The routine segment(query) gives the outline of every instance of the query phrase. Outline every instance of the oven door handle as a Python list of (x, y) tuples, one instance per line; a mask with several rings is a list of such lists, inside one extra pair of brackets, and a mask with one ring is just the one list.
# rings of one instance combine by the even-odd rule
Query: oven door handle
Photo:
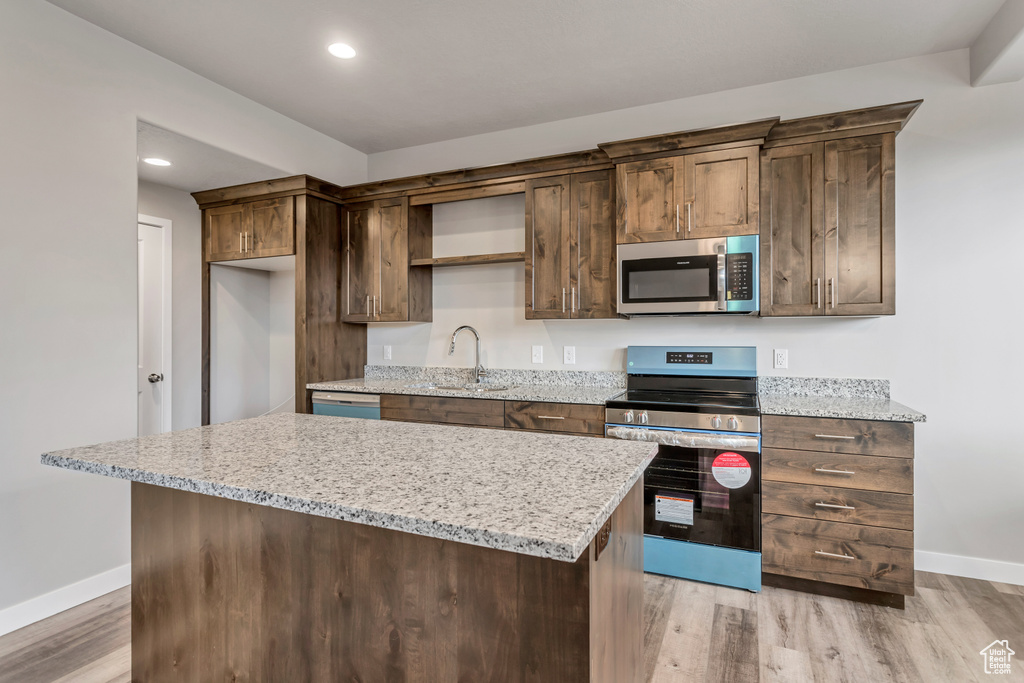
[(694, 448), (709, 448), (714, 449), (725, 448), (749, 452), (759, 452), (759, 438), (754, 436), (726, 434), (711, 434), (680, 431), (647, 429), (636, 427), (615, 426), (606, 426), (606, 437), (627, 440), (652, 442), (664, 445)]
[(717, 261), (718, 273), (717, 277), (718, 285), (718, 296), (717, 309), (723, 311), (727, 309), (726, 298), (726, 255), (720, 252), (717, 256)]

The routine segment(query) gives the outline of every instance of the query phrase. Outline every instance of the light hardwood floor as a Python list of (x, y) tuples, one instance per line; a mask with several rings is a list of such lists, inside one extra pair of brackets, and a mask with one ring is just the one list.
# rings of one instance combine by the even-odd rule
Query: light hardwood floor
[[(646, 575), (644, 632), (646, 680), (650, 682), (714, 681), (723, 683), (829, 681), (859, 683), (892, 682), (984, 682), (995, 677), (984, 674), (980, 650), (996, 639), (1004, 640), (1024, 656), (1024, 587), (917, 572), (917, 595), (907, 600), (907, 610), (901, 611), (772, 588), (756, 593), (650, 575)], [(127, 587), (0, 638), (0, 683), (98, 683), (130, 681), (130, 591)], [(998, 676), (999, 680), (1024, 681), (1024, 661), (1013, 661), (1011, 676)]]

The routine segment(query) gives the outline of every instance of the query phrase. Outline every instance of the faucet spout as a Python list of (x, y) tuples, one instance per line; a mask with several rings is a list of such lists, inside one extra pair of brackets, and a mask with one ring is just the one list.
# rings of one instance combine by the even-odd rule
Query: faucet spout
[(460, 333), (465, 330), (471, 331), (476, 339), (475, 354), (475, 366), (474, 371), (476, 383), (480, 383), (487, 374), (480, 363), (481, 347), (480, 335), (476, 329), (468, 325), (464, 325), (456, 329), (451, 338), (448, 355), (450, 356), (454, 354), (456, 341)]

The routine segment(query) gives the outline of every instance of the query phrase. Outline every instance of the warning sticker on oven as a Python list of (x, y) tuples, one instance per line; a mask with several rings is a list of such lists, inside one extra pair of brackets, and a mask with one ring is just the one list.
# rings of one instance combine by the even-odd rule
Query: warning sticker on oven
[(749, 462), (740, 454), (733, 452), (723, 452), (716, 457), (712, 463), (712, 473), (716, 481), (725, 488), (734, 489), (741, 488), (749, 482), (751, 477), (751, 467)]
[(674, 496), (655, 495), (655, 519), (658, 521), (688, 525), (693, 525), (694, 499)]

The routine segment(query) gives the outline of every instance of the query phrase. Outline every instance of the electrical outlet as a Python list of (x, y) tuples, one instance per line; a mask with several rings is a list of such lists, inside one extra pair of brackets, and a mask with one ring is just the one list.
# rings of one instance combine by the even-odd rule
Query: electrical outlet
[(773, 366), (777, 369), (783, 369), (788, 368), (788, 349), (774, 349), (773, 354)]
[(392, 360), (392, 345), (383, 345), (383, 360), (388, 361)]
[(532, 345), (532, 363), (543, 363), (543, 346), (539, 345)]
[(569, 365), (570, 364), (575, 364), (576, 360), (576, 354), (574, 346), (563, 346), (563, 364)]

